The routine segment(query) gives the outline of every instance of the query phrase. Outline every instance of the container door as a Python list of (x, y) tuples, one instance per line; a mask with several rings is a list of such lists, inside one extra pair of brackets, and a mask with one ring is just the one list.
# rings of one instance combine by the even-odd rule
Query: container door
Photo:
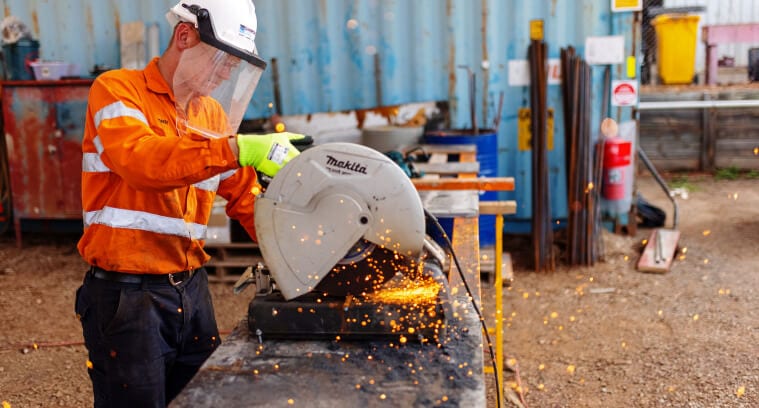
[(62, 193), (59, 177), (60, 172), (57, 157), (57, 148), (53, 135), (55, 119), (52, 115), (51, 106), (46, 100), (44, 89), (28, 87), (6, 87), (4, 89), (3, 105), (9, 166), (11, 181), (11, 191), (15, 218), (54, 218), (58, 212), (58, 198)]
[(54, 140), (59, 153), (57, 157), (61, 177), (60, 184), (62, 188), (59, 207), (62, 215), (66, 218), (80, 218), (82, 213), (81, 198), (81, 190), (82, 152), (81, 143), (84, 131), (84, 123), (86, 114), (88, 87), (62, 87), (56, 90), (58, 94), (54, 106), (55, 113)]

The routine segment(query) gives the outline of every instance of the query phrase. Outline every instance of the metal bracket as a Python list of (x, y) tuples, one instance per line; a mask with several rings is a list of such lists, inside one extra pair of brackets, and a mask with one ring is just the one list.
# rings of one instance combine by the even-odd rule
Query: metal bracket
[(260, 261), (256, 266), (254, 271), (253, 267), (248, 267), (233, 286), (233, 290), (236, 295), (240, 293), (250, 284), (255, 284), (257, 290), (255, 295), (266, 295), (272, 293), (273, 289), (272, 281), (268, 271)]

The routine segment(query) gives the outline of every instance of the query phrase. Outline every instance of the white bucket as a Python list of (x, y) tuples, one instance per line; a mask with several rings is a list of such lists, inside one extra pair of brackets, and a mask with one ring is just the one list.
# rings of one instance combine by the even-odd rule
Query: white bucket
[(398, 150), (399, 147), (418, 144), (423, 133), (423, 126), (401, 126), (383, 125), (364, 128), (362, 131), (361, 144), (372, 148), (383, 153), (394, 150)]

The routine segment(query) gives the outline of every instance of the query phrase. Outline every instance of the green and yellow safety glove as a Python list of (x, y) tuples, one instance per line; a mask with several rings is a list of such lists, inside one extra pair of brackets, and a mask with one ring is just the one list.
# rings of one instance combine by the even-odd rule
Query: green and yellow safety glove
[(239, 134), (236, 139), (239, 151), (239, 162), (241, 166), (252, 166), (260, 172), (270, 177), (274, 177), (278, 171), (282, 169), (286, 164), (301, 152), (291, 143), (306, 138), (306, 136), (287, 132), (282, 133), (262, 134)]

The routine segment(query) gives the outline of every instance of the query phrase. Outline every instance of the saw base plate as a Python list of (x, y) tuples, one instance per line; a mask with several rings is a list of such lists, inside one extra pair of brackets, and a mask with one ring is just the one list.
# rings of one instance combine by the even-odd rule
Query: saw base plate
[(259, 296), (250, 301), (248, 313), (248, 325), (252, 334), (264, 341), (268, 339), (295, 339), (376, 340), (382, 338), (395, 339), (401, 344), (408, 341), (437, 343), (445, 338), (446, 318), (442, 301), (444, 294), (434, 281), (421, 283), (416, 281), (413, 287), (387, 287), (363, 296), (326, 296), (315, 292), (287, 301), (277, 292), (264, 296)]

